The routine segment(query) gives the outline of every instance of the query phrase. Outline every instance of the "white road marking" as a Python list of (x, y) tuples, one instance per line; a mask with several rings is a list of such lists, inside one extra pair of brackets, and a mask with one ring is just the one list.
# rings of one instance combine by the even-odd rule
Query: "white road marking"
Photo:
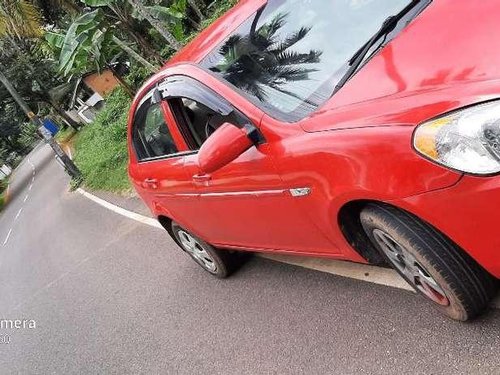
[(18, 219), (22, 211), (23, 211), (23, 207), (21, 207), (17, 213), (14, 220), (15, 221)]
[[(32, 189), (35, 178), (35, 175), (36, 169), (30, 158), (28, 158), (27, 161), (28, 163), (31, 167), (33, 171), (33, 174), (31, 183), (28, 189), (29, 191)], [(13, 228), (14, 227), (10, 228), (5, 239), (2, 246), (6, 246), (12, 233), (13, 229)], [(16, 222), (20, 216), (22, 212), (24, 207), (22, 205), (21, 207), (18, 211), (13, 221)], [(23, 204), (27, 201), (29, 197), (29, 193), (24, 197)]]
[(81, 194), (87, 198), (100, 205), (118, 214), (141, 223), (151, 226), (156, 228), (163, 229), (160, 223), (156, 220), (152, 218), (144, 216), (128, 210), (122, 208), (106, 201), (78, 187), (77, 191)]
[[(413, 288), (405, 281), (392, 269), (343, 261), (320, 258), (312, 258), (287, 255), (269, 254), (260, 253), (261, 257), (318, 271), (381, 285), (405, 290), (415, 292)], [(157, 228), (163, 229), (160, 223), (155, 219), (138, 214), (122, 208), (93, 195), (80, 188), (76, 190), (85, 197), (106, 208), (118, 214), (141, 223)], [(500, 309), (500, 295), (491, 303), (493, 307)]]
[(3, 245), (4, 247), (7, 243), (9, 239), (13, 229), (11, 228), (10, 228), (8, 233), (3, 243)]

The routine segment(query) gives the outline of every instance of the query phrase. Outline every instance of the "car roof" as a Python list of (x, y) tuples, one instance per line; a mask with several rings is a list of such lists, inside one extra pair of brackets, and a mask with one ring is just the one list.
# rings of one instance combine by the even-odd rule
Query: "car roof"
[(195, 38), (188, 44), (173, 56), (163, 67), (163, 70), (170, 66), (180, 63), (198, 63), (211, 51), (228, 37), (231, 32), (232, 32), (268, 1), (265, 0), (241, 0), (226, 13), (205, 29)]

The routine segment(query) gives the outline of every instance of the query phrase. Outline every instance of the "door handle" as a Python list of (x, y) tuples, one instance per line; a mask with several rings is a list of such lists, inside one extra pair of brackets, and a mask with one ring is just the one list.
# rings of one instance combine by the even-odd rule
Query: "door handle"
[(145, 180), (144, 179), (143, 185), (144, 187), (148, 187), (153, 189), (157, 189), (158, 187), (158, 181), (157, 179), (149, 178)]
[(192, 178), (195, 183), (198, 184), (206, 186), (208, 186), (211, 179), (211, 175), (207, 174), (203, 174), (199, 175), (194, 175)]

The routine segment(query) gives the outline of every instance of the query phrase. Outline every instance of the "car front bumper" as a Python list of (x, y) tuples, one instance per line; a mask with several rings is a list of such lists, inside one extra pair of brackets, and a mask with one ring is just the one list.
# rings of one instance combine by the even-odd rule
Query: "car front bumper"
[(500, 176), (486, 178), (469, 176), (465, 176), (457, 183), (451, 187), (421, 194), (389, 202), (410, 212), (431, 224), (449, 237), (495, 277), (500, 278)]

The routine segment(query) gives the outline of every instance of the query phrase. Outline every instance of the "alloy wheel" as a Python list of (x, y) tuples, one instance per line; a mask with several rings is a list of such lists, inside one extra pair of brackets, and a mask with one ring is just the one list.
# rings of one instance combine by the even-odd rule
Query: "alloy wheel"
[(197, 240), (191, 235), (187, 232), (180, 230), (178, 233), (179, 238), (184, 250), (190, 254), (194, 260), (211, 273), (215, 273), (217, 270), (217, 266), (214, 260), (211, 256)]
[(384, 231), (379, 229), (373, 229), (373, 235), (380, 248), (395, 268), (403, 275), (409, 283), (428, 298), (439, 305), (448, 306), (450, 302), (444, 291), (430, 274), (415, 258), (406, 248), (397, 242), (394, 238)]

